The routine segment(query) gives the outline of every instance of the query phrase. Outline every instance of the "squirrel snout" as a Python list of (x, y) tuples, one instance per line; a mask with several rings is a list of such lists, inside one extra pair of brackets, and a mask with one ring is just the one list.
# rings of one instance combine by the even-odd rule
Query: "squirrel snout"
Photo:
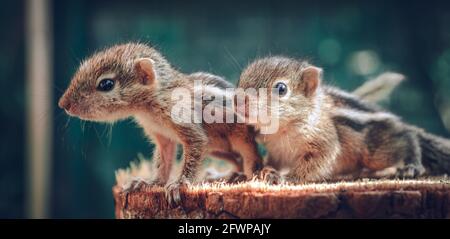
[(68, 110), (70, 109), (71, 105), (70, 101), (68, 100), (64, 97), (63, 97), (59, 100), (58, 105), (61, 109)]

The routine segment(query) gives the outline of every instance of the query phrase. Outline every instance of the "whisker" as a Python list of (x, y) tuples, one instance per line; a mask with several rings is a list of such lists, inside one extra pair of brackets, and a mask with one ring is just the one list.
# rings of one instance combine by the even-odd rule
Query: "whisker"
[(70, 120), (71, 120), (71, 119), (70, 115), (69, 117), (68, 115), (67, 120), (64, 126), (67, 130)]
[(111, 124), (109, 125), (108, 138), (108, 147), (111, 146), (112, 138), (112, 136), (113, 124)]
[(102, 128), (103, 128), (101, 135), (103, 137), (107, 134), (108, 126), (107, 124), (102, 124)]
[(85, 150), (84, 146), (82, 150), (81, 149), (82, 160), (87, 160), (87, 155), (85, 151)]
[(60, 111), (60, 112), (56, 114), (53, 118), (55, 118), (53, 120), (55, 121), (60, 117), (63, 115), (64, 115), (64, 111)]
[(243, 68), (239, 63), (237, 60), (232, 54), (227, 47), (224, 47), (225, 51), (230, 59), (231, 59), (232, 63), (234, 63), (234, 66), (238, 68), (237, 69), (238, 71), (242, 71), (243, 69)]
[(58, 93), (64, 93), (64, 90), (63, 90), (55, 85), (53, 85), (54, 89), (56, 89), (56, 90), (60, 92)]
[(86, 122), (87, 121), (81, 120), (80, 125), (82, 133), (84, 134), (85, 130)]
[(97, 137), (97, 138), (100, 143), (102, 147), (106, 148), (106, 147), (101, 139), (101, 137), (95, 125), (94, 124), (93, 128)]

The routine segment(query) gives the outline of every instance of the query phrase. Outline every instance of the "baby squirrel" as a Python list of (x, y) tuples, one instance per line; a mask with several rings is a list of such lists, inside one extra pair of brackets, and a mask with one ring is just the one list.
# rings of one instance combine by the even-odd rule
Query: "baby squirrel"
[[(450, 172), (450, 141), (428, 133), (421, 129), (403, 122), (396, 116), (383, 110), (378, 106), (339, 89), (321, 84), (322, 70), (303, 61), (284, 57), (270, 57), (257, 60), (249, 65), (241, 74), (238, 86), (243, 89), (254, 88), (271, 88), (279, 97), (279, 129), (276, 133), (257, 136), (267, 148), (267, 164), (278, 170), (287, 168), (286, 181), (296, 182), (351, 179), (363, 177), (391, 177), (410, 178), (426, 174), (440, 174)], [(262, 124), (258, 122), (255, 126), (259, 130)]]
[[(391, 94), (394, 90), (405, 78), (403, 75), (391, 72), (385, 72), (372, 79), (365, 82), (359, 87), (352, 91), (353, 94), (363, 100), (373, 103), (379, 103), (388, 99), (389, 99)], [(238, 156), (235, 156), (228, 154), (228, 161), (233, 163), (238, 172), (231, 172), (222, 173), (218, 171), (213, 167), (207, 169), (205, 180), (209, 182), (213, 182), (219, 179), (225, 179), (232, 182), (239, 180), (242, 175), (238, 173), (242, 171), (242, 166)], [(281, 180), (281, 177), (278, 171), (269, 166), (263, 168), (259, 173), (258, 177), (268, 183), (278, 184)]]
[[(204, 119), (199, 123), (176, 123), (171, 117), (171, 110), (175, 103), (172, 97), (171, 93), (178, 88), (188, 89), (192, 94), (194, 90), (194, 80), (202, 80), (203, 88), (203, 94), (214, 94), (226, 88), (232, 88), (232, 85), (220, 77), (206, 73), (195, 73), (186, 75), (175, 70), (159, 52), (145, 44), (130, 43), (115, 46), (95, 54), (81, 64), (66, 91), (59, 101), (59, 106), (72, 116), (76, 116), (84, 120), (104, 122), (110, 122), (131, 117), (142, 127), (145, 133), (156, 145), (153, 155), (157, 168), (156, 179), (150, 184), (165, 186), (167, 198), (171, 205), (181, 203), (180, 192), (180, 187), (192, 182), (196, 175), (200, 162), (208, 155), (235, 161), (239, 155), (242, 159), (242, 168), (247, 178), (253, 178), (253, 173), (260, 169), (262, 161), (258, 153), (253, 128), (245, 124), (229, 123), (205, 123)], [(168, 183), (173, 161), (175, 160), (177, 144), (181, 144), (183, 151), (183, 164), (181, 174), (175, 182)], [(186, 107), (190, 109), (195, 107), (186, 100)], [(202, 108), (206, 102), (202, 102)]]

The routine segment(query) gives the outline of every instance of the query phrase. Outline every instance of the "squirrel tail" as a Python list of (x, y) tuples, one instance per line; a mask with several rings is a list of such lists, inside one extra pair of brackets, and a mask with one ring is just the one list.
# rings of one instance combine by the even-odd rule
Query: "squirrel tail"
[(363, 99), (373, 103), (378, 103), (384, 100), (389, 99), (390, 95), (395, 88), (405, 79), (404, 75), (397, 73), (390, 72), (386, 72), (373, 79), (366, 82), (361, 86), (354, 90), (353, 93)]
[(424, 131), (420, 131), (419, 134), (420, 146), (422, 151), (422, 155), (424, 166), (428, 168), (431, 174), (450, 174), (450, 140), (428, 133)]

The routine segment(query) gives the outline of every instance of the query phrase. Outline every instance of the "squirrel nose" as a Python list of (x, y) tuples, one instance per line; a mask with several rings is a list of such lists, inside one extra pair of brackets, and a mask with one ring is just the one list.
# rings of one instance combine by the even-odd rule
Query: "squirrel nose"
[(66, 110), (69, 110), (71, 106), (71, 104), (68, 99), (67, 101), (65, 98), (61, 98), (58, 104), (59, 107)]

